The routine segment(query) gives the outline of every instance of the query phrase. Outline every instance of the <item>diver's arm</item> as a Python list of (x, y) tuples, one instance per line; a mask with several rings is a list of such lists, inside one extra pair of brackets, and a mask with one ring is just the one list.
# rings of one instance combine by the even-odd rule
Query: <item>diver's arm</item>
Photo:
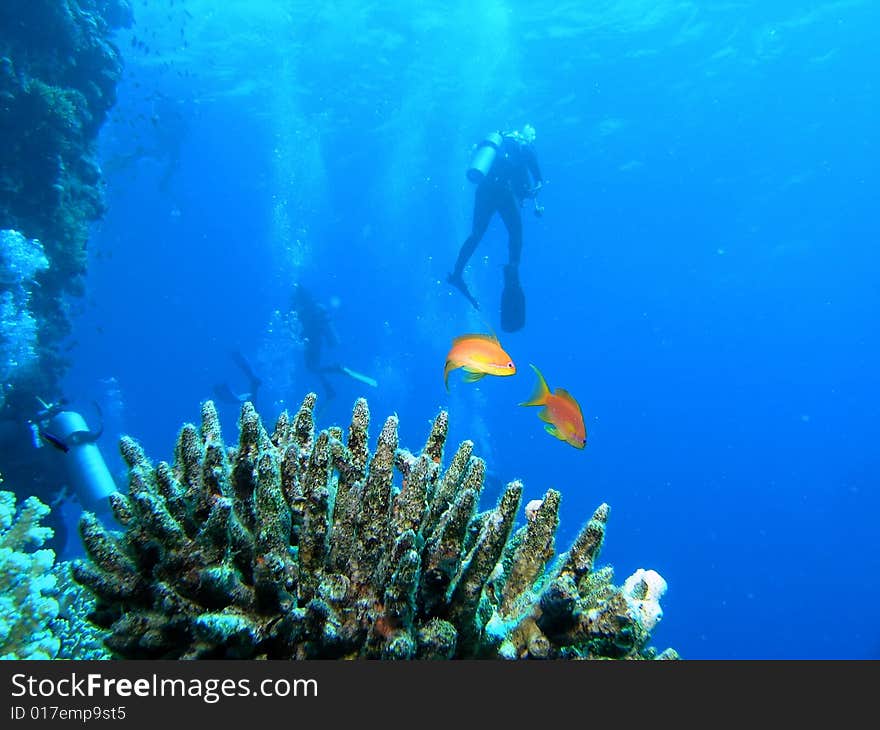
[(544, 208), (539, 202), (537, 196), (543, 186), (543, 178), (541, 174), (536, 155), (533, 148), (529, 147), (526, 151), (526, 160), (528, 168), (534, 182), (534, 185), (531, 192), (531, 196), (534, 200), (534, 213), (536, 217), (541, 217), (544, 212)]
[(533, 180), (536, 191), (542, 187), (543, 183), (543, 179), (534, 149), (531, 147), (527, 147), (525, 151), (525, 158), (527, 166)]

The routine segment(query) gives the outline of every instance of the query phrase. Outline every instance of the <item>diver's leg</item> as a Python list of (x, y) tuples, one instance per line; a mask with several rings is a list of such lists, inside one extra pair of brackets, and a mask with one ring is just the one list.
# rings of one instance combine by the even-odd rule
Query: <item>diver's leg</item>
[(525, 299), (519, 279), (519, 269), (522, 247), (522, 224), (519, 206), (513, 195), (509, 195), (499, 206), (499, 212), (508, 231), (509, 245), (509, 258), (508, 263), (504, 268), (504, 279), (501, 303), (501, 324), (503, 330), (510, 332), (522, 329), (525, 323)]
[(522, 222), (520, 209), (514, 196), (512, 194), (504, 197), (503, 201), (499, 201), (498, 210), (504, 224), (508, 232), (509, 254), (508, 265), (515, 267), (519, 267), (523, 242), (522, 233)]
[(319, 378), (322, 384), (327, 400), (332, 400), (335, 398), (336, 392), (326, 375), (322, 372), (319, 373)]
[(463, 271), (467, 263), (477, 248), (488, 227), (490, 221), (495, 209), (495, 202), (488, 186), (481, 185), (476, 190), (471, 233), (461, 247), (453, 270), (447, 278), (448, 282), (460, 290), (476, 309), (480, 309), (477, 300), (473, 297), (463, 279)]
[(465, 266), (477, 248), (488, 227), (491, 217), (496, 207), (487, 187), (482, 185), (476, 189), (471, 233), (465, 241), (461, 248), (453, 271), (451, 275), (452, 278), (460, 279)]
[(320, 363), (321, 357), (321, 344), (320, 333), (316, 332), (306, 339), (303, 353), (305, 366), (308, 371), (314, 373), (319, 372), (321, 367)]

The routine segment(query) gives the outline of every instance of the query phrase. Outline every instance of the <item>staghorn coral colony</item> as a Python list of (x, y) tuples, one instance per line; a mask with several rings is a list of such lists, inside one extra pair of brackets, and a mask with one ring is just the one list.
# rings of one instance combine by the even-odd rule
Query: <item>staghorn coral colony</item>
[(250, 402), (242, 406), (238, 447), (226, 448), (213, 402), (203, 404), (201, 427), (187, 423), (180, 432), (173, 462), (151, 463), (135, 440), (125, 437), (119, 446), (130, 470), (129, 493), (112, 496), (113, 512), (125, 530), (113, 533), (86, 512), (79, 526), (90, 560), (74, 563), (73, 578), (96, 594), (93, 622), (108, 630), (107, 645), (119, 658), (371, 658), (394, 659), (502, 658), (678, 658), (670, 648), (661, 654), (648, 647), (649, 629), (642, 617), (658, 618), (657, 591), (641, 576), (624, 590), (613, 585), (611, 567), (594, 568), (604, 536), (609, 506), (599, 506), (568, 552), (554, 558), (560, 494), (550, 489), (522, 526), (514, 530), (524, 487), (518, 480), (508, 484), (494, 509), (477, 512), (485, 466), (472, 452), (472, 441), (461, 442), (445, 471), (442, 466), (447, 433), (447, 413), (439, 412), (421, 454), (398, 447), (397, 418), (386, 419), (373, 454), (368, 449), (369, 410), (365, 399), (357, 400), (347, 434), (335, 427), (316, 434), (313, 413), (316, 397), (312, 392), (292, 419), (284, 412), (269, 435)]
[(52, 529), (40, 524), (49, 512), (49, 507), (34, 497), (28, 497), (17, 510), (15, 493), (8, 491), (0, 491), (0, 659), (51, 659), (58, 654), (60, 642), (48, 626), (58, 615), (58, 603), (52, 595), (56, 582), (52, 572), (55, 555), (53, 551), (41, 547), (52, 534)]
[(55, 563), (55, 552), (42, 546), (52, 535), (52, 528), (40, 524), (50, 511), (48, 506), (32, 495), (16, 508), (16, 494), (10, 491), (0, 491), (0, 660), (17, 659), (108, 659), (111, 655), (103, 644), (104, 632), (88, 621), (88, 616), (94, 609), (95, 601), (88, 591), (71, 580), (71, 566), (68, 562)]

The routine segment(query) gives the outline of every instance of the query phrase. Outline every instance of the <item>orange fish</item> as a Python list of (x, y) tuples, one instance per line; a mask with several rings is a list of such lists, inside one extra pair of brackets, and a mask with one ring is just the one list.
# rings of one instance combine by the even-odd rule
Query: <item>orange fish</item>
[(541, 420), (545, 421), (545, 430), (553, 436), (579, 449), (583, 449), (586, 444), (586, 431), (583, 417), (579, 404), (568, 392), (561, 388), (557, 388), (554, 393), (550, 392), (546, 382), (538, 368), (531, 363), (531, 366), (538, 376), (538, 382), (535, 390), (530, 400), (519, 405), (526, 406), (546, 406), (538, 415)]
[(447, 355), (444, 372), (444, 383), (448, 391), (448, 373), (458, 368), (463, 368), (467, 374), (464, 378), (465, 382), (475, 382), (486, 375), (505, 376), (515, 375), (516, 369), (511, 358), (502, 348), (497, 338), (491, 335), (479, 334), (467, 334), (453, 339), (452, 347)]

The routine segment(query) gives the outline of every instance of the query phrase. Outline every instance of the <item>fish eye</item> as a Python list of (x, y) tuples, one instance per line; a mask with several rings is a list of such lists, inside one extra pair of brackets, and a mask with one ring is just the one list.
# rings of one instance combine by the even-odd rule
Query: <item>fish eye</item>
[(514, 366), (514, 364), (512, 362), (508, 362), (507, 367), (509, 368), (513, 368)]

